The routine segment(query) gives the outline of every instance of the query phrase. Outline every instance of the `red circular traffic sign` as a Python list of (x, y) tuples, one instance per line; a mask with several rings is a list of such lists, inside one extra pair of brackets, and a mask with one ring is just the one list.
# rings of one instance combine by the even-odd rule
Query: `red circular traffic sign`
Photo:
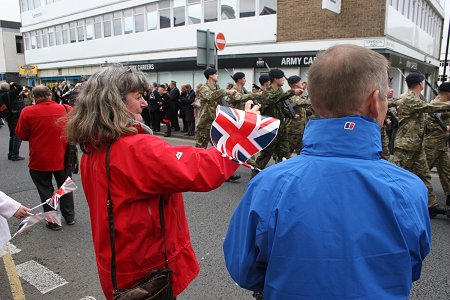
[(220, 32), (216, 34), (216, 37), (215, 42), (217, 50), (221, 51), (225, 49), (226, 44), (226, 40), (224, 34)]

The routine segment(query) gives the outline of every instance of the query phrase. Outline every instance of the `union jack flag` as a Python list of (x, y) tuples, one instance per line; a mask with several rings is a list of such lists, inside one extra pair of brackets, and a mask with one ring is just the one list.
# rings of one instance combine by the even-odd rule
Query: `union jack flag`
[(53, 194), (51, 198), (46, 201), (46, 203), (54, 209), (56, 210), (59, 204), (60, 198), (64, 195), (77, 189), (76, 185), (70, 177), (68, 177), (60, 188)]
[(29, 229), (31, 227), (42, 220), (46, 219), (47, 221), (61, 225), (61, 221), (60, 214), (58, 211), (49, 211), (47, 212), (42, 212), (35, 214), (33, 214), (27, 217), (21, 221), (16, 232), (13, 236), (12, 238), (13, 238)]
[(247, 112), (232, 108), (222, 106), (218, 106), (216, 112), (216, 118), (211, 127), (211, 140), (214, 146), (223, 154), (240, 161), (244, 162), (254, 155), (266, 148), (273, 140), (276, 136), (280, 125), (280, 120), (270, 117), (264, 116), (251, 112)]

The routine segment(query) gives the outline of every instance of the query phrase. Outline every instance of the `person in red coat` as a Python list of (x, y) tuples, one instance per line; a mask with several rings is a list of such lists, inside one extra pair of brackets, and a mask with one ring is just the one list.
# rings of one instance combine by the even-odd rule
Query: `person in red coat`
[[(70, 168), (66, 168), (64, 159), (67, 143), (64, 132), (65, 128), (65, 123), (63, 119), (72, 108), (68, 105), (61, 105), (52, 100), (52, 93), (50, 89), (43, 85), (38, 85), (32, 89), (36, 105), (25, 107), (22, 111), (16, 128), (16, 132), (20, 139), (25, 141), (29, 141), (29, 171), (32, 179), (38, 191), (41, 201), (44, 202), (52, 196), (54, 192), (54, 188), (51, 177), (55, 178), (57, 185), (56, 190), (60, 187), (68, 177), (72, 175)], [(59, 204), (60, 210), (68, 225), (73, 225), (75, 222), (75, 217), (73, 193), (69, 193), (61, 197)], [(47, 227), (53, 230), (59, 230), (63, 227), (55, 223), (48, 223)], [(45, 203), (44, 212), (54, 209)]]
[(146, 133), (137, 121), (142, 121), (141, 112), (147, 104), (142, 95), (147, 86), (146, 79), (142, 72), (119, 66), (109, 66), (92, 75), (77, 99), (77, 104), (69, 116), (67, 131), (68, 141), (79, 144), (84, 153), (80, 165), (82, 184), (89, 206), (94, 247), (101, 286), (107, 299), (113, 299), (113, 286), (111, 276), (111, 251), (107, 209), (108, 185), (106, 170), (106, 154), (108, 145), (112, 143), (109, 160), (110, 172), (110, 191), (113, 204), (116, 262), (117, 289), (130, 288), (154, 269), (165, 267), (164, 250), (164, 240), (161, 231), (159, 208), (159, 197), (166, 199), (164, 210), (168, 265), (172, 272), (173, 296), (179, 295), (199, 273), (199, 266), (190, 241), (189, 229), (184, 206), (182, 193), (187, 191), (204, 192), (218, 188), (239, 166), (225, 157), (215, 148), (203, 149), (190, 146), (172, 146), (161, 138)]

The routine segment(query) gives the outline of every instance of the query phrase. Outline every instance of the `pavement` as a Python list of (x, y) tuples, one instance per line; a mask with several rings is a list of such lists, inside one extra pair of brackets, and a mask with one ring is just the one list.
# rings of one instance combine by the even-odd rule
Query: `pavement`
[[(171, 137), (174, 137), (188, 140), (195, 141), (195, 136), (185, 136), (186, 132), (181, 131), (183, 130), (177, 131), (172, 130), (171, 135)], [(165, 126), (161, 125), (161, 131), (159, 132), (153, 132), (154, 135), (164, 137), (165, 132)]]

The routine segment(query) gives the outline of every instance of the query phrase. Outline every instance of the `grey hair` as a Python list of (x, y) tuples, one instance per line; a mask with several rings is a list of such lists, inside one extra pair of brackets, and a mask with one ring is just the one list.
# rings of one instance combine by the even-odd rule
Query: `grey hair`
[(337, 45), (330, 48), (318, 55), (316, 60), (309, 69), (308, 74), (308, 90), (313, 109), (322, 117), (342, 117), (354, 114), (359, 113), (365, 99), (375, 90), (379, 90), (380, 94), (380, 98), (386, 97), (388, 85), (388, 74), (389, 62), (385, 57), (374, 51), (359, 46), (351, 45)]
[(132, 114), (127, 108), (123, 101), (128, 93), (133, 92), (138, 92), (143, 93), (148, 87), (145, 77), (143, 73), (132, 68), (119, 65), (113, 65), (100, 70), (94, 74), (82, 85), (80, 94), (78, 95), (74, 109), (68, 116), (67, 130), (67, 138), (70, 143), (75, 144), (80, 144), (82, 149), (90, 148), (99, 149), (105, 148), (108, 144), (118, 139), (124, 135), (132, 135), (137, 133), (137, 130), (129, 125), (129, 120)]

